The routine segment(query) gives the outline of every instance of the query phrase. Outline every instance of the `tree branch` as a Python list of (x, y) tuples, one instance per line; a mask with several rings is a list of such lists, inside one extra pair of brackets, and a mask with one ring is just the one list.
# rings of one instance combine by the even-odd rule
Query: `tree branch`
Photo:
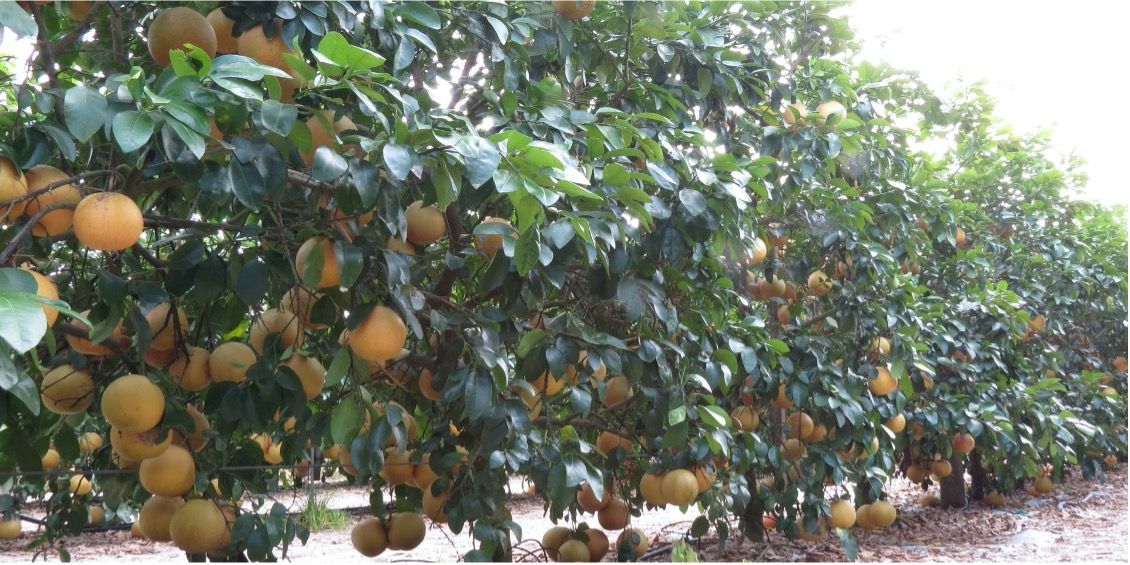
[[(457, 249), (463, 234), (461, 221), (456, 205), (453, 203), (448, 205), (445, 211), (445, 218), (448, 235), (448, 252)], [(457, 275), (457, 271), (446, 267), (439, 280), (434, 286), (432, 291), (436, 296), (445, 297), (449, 296), (454, 285)]]
[(53, 189), (66, 185), (79, 183), (87, 178), (99, 176), (107, 176), (119, 173), (115, 170), (97, 170), (78, 174), (78, 175), (50, 183), (42, 188), (30, 191), (20, 196), (5, 200), (0, 200), (0, 206), (6, 207), (12, 204), (33, 199)]
[(334, 185), (317, 180), (307, 173), (291, 169), (287, 169), (287, 181), (292, 184), (303, 186), (329, 193), (333, 193), (336, 189)]
[(79, 39), (97, 16), (100, 10), (106, 2), (105, 0), (97, 0), (89, 9), (85, 16), (65, 35), (51, 45), (51, 49), (55, 54), (66, 50), (73, 43)]
[(0, 254), (0, 264), (7, 263), (12, 255), (26, 237), (31, 234), (33, 229), (46, 214), (52, 211), (60, 209), (74, 209), (76, 204), (69, 202), (60, 202), (40, 208), (21, 228)]

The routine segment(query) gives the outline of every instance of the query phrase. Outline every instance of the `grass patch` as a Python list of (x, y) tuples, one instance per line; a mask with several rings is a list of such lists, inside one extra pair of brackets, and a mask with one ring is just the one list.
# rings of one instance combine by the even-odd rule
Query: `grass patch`
[(320, 494), (311, 487), (307, 495), (307, 500), (300, 517), (301, 522), (312, 531), (331, 529), (340, 529), (348, 523), (348, 516), (341, 510), (329, 508), (329, 504), (332, 498), (329, 494)]

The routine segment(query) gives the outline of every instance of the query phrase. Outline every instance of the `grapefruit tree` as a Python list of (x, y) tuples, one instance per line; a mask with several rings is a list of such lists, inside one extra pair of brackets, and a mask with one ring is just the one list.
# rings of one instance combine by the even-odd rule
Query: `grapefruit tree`
[[(851, 30), (831, 5), (558, 1), (542, 3), (205, 3), (95, 2), (75, 11), (48, 4), (0, 4), (0, 22), (37, 45), (30, 60), (5, 62), (6, 133), (0, 144), (0, 264), (0, 472), (6, 473), (0, 509), (8, 517), (34, 498), (46, 498), (48, 515), (38, 543), (50, 548), (91, 522), (93, 496), (117, 521), (139, 516), (139, 534), (212, 557), (270, 559), (310, 533), (278, 506), (253, 512), (292, 466), (298, 474), (323, 458), (372, 491), (372, 516), (353, 530), (353, 544), (366, 556), (417, 547), (431, 521), (474, 536), (470, 559), (506, 559), (523, 532), (506, 507), (505, 486), (513, 475), (529, 477), (560, 527), (545, 534), (547, 550), (564, 559), (639, 558), (648, 544), (631, 519), (654, 505), (701, 506), (692, 531), (728, 536), (731, 515), (750, 539), (773, 527), (794, 538), (821, 539), (831, 526), (853, 549), (852, 527), (883, 528), (898, 520), (883, 491), (897, 472), (925, 485), (941, 481), (946, 504), (965, 502), (964, 468), (973, 475), (973, 495), (993, 502), (1029, 480), (1039, 493), (1071, 469), (1101, 474), (1100, 459), (1126, 457), (1126, 238), (1124, 217), (1098, 206), (1068, 200), (1077, 175), (1048, 161), (1043, 142), (998, 131), (983, 93), (940, 96), (900, 70), (855, 61)], [(912, 148), (931, 138), (949, 149), (934, 156)]]

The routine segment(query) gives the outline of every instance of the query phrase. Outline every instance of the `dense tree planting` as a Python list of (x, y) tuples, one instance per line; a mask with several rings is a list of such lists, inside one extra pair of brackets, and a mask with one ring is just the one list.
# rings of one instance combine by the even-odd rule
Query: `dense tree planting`
[[(550, 557), (566, 561), (639, 558), (648, 544), (631, 519), (655, 505), (700, 506), (692, 533), (761, 538), (768, 527), (793, 538), (820, 539), (835, 530), (853, 556), (853, 528), (884, 528), (899, 519), (884, 490), (900, 477), (942, 489), (923, 504), (1001, 503), (1020, 489), (1047, 494), (1067, 472), (1095, 476), (1126, 455), (1127, 244), (1124, 212), (1072, 199), (1080, 164), (1051, 162), (1045, 139), (1013, 134), (994, 118), (993, 101), (977, 88), (939, 95), (905, 71), (859, 61), (850, 28), (831, 3), (554, 1), (550, 2), (32, 2), (0, 4), (3, 30), (36, 43), (31, 59), (4, 61), (0, 183), (0, 511), (8, 519), (36, 500), (46, 502), (45, 526), (30, 538), (46, 552), (88, 524), (137, 520), (139, 535), (212, 558), (273, 560), (311, 533), (264, 494), (324, 464), (371, 488), (372, 516), (353, 529), (353, 545), (365, 556), (417, 547), (434, 521), (477, 541), (467, 560), (506, 560), (523, 533), (506, 508), (509, 478), (528, 477), (558, 526), (541, 539)], [(0, 533), (19, 535), (18, 522), (4, 521)]]

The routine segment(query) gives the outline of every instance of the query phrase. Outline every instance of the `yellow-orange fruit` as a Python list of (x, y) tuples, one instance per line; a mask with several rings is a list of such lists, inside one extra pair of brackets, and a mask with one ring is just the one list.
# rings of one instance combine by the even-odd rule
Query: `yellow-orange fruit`
[(757, 411), (751, 406), (741, 405), (732, 410), (730, 415), (735, 427), (740, 430), (750, 432), (754, 431), (758, 428), (760, 421)]
[(433, 494), (431, 488), (424, 488), (422, 504), (422, 508), (425, 515), (437, 523), (447, 523), (447, 516), (444, 507), (449, 496), (449, 492), (445, 491), (439, 494)]
[(615, 408), (621, 406), (633, 397), (634, 393), (630, 383), (626, 377), (622, 376), (617, 376), (606, 381), (606, 393), (602, 403), (608, 408)]
[(558, 560), (558, 549), (568, 540), (571, 533), (571, 529), (560, 526), (554, 526), (544, 533), (542, 539), (542, 545), (548, 557), (553, 560)]
[(915, 483), (922, 483), (926, 478), (928, 473), (926, 469), (917, 464), (912, 464), (907, 468), (905, 472), (907, 479)]
[(102, 436), (96, 432), (88, 431), (78, 437), (78, 444), (81, 453), (89, 453), (94, 451), (102, 446), (104, 442)]
[(184, 442), (189, 448), (195, 452), (200, 451), (206, 444), (208, 440), (204, 433), (210, 429), (210, 424), (205, 416), (194, 406), (190, 404), (185, 406), (186, 412), (193, 418), (193, 428), (189, 430)]
[(564, 379), (559, 379), (552, 375), (551, 371), (547, 370), (532, 382), (532, 384), (539, 394), (543, 392), (548, 396), (553, 396), (559, 393), (563, 388), (565, 383)]
[(832, 115), (837, 115), (836, 123), (846, 117), (847, 112), (845, 107), (837, 101), (825, 101), (818, 105), (816, 110), (821, 116), (820, 124), (825, 124)]
[(782, 112), (782, 117), (784, 122), (789, 125), (804, 124), (809, 109), (802, 103), (793, 103), (786, 107)]
[(384, 525), (380, 520), (374, 517), (370, 517), (363, 520), (355, 526), (351, 532), (351, 540), (354, 547), (361, 555), (368, 557), (374, 557), (384, 552), (389, 546), (388, 534)]
[(408, 255), (415, 255), (415, 248), (405, 240), (390, 236), (385, 247), (388, 249), (400, 253)]
[(676, 469), (668, 472), (663, 479), (661, 486), (663, 497), (669, 503), (680, 506), (684, 506), (694, 502), (699, 493), (699, 482), (691, 471), (684, 469)]
[(96, 526), (102, 524), (105, 520), (105, 511), (101, 506), (93, 505), (88, 508), (88, 525)]
[(152, 429), (159, 423), (164, 412), (164, 395), (160, 388), (141, 375), (128, 374), (114, 380), (104, 390), (101, 401), (101, 408), (103, 415), (110, 424), (123, 430), (138, 433)]
[(596, 446), (599, 451), (606, 455), (612, 452), (618, 447), (622, 447), (627, 451), (631, 452), (632, 443), (629, 439), (611, 431), (605, 430), (598, 435)]
[(898, 386), (898, 382), (889, 371), (886, 367), (881, 366), (877, 368), (877, 373), (876, 377), (868, 381), (868, 386), (872, 393), (879, 396), (887, 395), (895, 391)]
[(250, 346), (240, 342), (226, 342), (217, 346), (212, 352), (208, 359), (208, 367), (212, 380), (216, 382), (232, 382), (239, 383), (245, 381), (247, 370), (258, 360), (254, 351)]
[[(37, 196), (26, 203), (23, 215), (31, 217), (38, 213), (41, 209), (56, 205), (77, 205), (81, 199), (81, 195), (75, 184), (64, 184)], [(74, 211), (74, 206), (51, 210), (43, 215), (31, 231), (35, 237), (57, 236), (71, 229)], [(36, 165), (24, 173), (29, 193), (45, 188), (51, 184), (71, 177), (57, 168), (45, 165)]]
[(58, 414), (77, 414), (85, 411), (93, 401), (96, 387), (89, 373), (67, 364), (51, 369), (44, 377), (40, 389), (40, 397), (44, 407), (51, 412)]
[(394, 358), (400, 353), (407, 339), (407, 329), (403, 321), (396, 312), (385, 306), (376, 306), (369, 314), (351, 333), (348, 342), (351, 350), (364, 360), (376, 362)]
[(927, 494), (919, 497), (919, 503), (921, 507), (927, 508), (939, 506), (941, 502), (940, 498), (936, 496)]
[(83, 496), (90, 493), (93, 488), (92, 482), (82, 474), (75, 474), (70, 477), (68, 490), (72, 495), (79, 496)]
[(72, 221), (76, 238), (87, 248), (106, 251), (119, 251), (127, 249), (137, 242), (144, 228), (144, 221), (141, 210), (131, 198), (122, 194), (110, 192), (98, 192), (84, 197), (75, 208)]
[(144, 489), (153, 494), (173, 497), (183, 495), (190, 491), (195, 480), (196, 469), (192, 454), (184, 448), (173, 444), (160, 455), (142, 461), (139, 471), (139, 480)]
[[(28, 191), (27, 182), (24, 175), (9, 158), (0, 155), (0, 201), (6, 201), (24, 196)], [(9, 223), (22, 215), (26, 206), (26, 201), (19, 201), (6, 206), (0, 206), (0, 225)]]
[(795, 438), (785, 439), (784, 446), (784, 455), (787, 460), (794, 461), (804, 456), (806, 452), (806, 449), (803, 443), (798, 439)]
[(582, 19), (590, 14), (595, 7), (596, 0), (550, 0), (555, 11), (564, 19), (574, 21)]
[(188, 355), (178, 357), (168, 368), (170, 374), (176, 384), (186, 391), (200, 391), (210, 385), (212, 380), (209, 370), (210, 351), (194, 346), (188, 346)]
[(789, 427), (788, 437), (790, 438), (806, 440), (811, 436), (814, 430), (814, 423), (810, 416), (803, 412), (798, 412), (789, 415), (786, 422)]
[[(114, 353), (112, 349), (106, 346), (94, 343), (88, 339), (69, 334), (64, 334), (67, 342), (72, 349), (82, 354), (93, 357), (104, 357)], [(121, 344), (123, 340), (123, 326), (120, 322), (112, 332), (108, 340), (114, 343)], [(69, 324), (73, 327), (85, 332), (89, 329), (77, 322)], [(89, 309), (81, 313), (83, 317), (89, 318), (90, 311)]]
[(397, 550), (411, 550), (416, 548), (424, 539), (426, 532), (426, 528), (423, 520), (419, 514), (408, 512), (399, 512), (392, 514), (389, 520), (388, 529), (389, 548)]
[(883, 424), (886, 427), (892, 432), (896, 434), (900, 433), (905, 429), (906, 423), (906, 417), (902, 414), (897, 414), (885, 420)]
[(588, 547), (584, 542), (575, 539), (571, 539), (564, 542), (558, 550), (558, 562), (586, 562), (590, 561), (590, 557)]
[(870, 504), (868, 511), (868, 520), (878, 528), (884, 528), (893, 524), (898, 516), (896, 510), (888, 501), (880, 500)]
[(786, 389), (784, 384), (780, 384), (778, 388), (778, 393), (772, 404), (775, 408), (788, 409), (793, 406), (791, 399), (786, 396)]
[(177, 308), (175, 314), (171, 314), (169, 303), (160, 303), (149, 310), (145, 316), (149, 326), (152, 336), (150, 347), (159, 350), (168, 350), (176, 348), (176, 341), (178, 334), (182, 339), (187, 335), (188, 325), (187, 317), (182, 309)]
[(810, 274), (807, 281), (807, 285), (812, 292), (817, 295), (823, 295), (832, 289), (833, 284), (830, 278), (821, 270), (817, 270)]
[(948, 461), (941, 460), (937, 461), (933, 461), (930, 466), (930, 471), (940, 478), (944, 478), (948, 476), (952, 473), (952, 464)]
[(267, 309), (253, 323), (249, 332), (249, 344), (256, 353), (261, 353), (268, 335), (278, 334), (278, 341), (280, 348), (301, 347), (304, 340), (304, 334), (300, 319), (294, 313), (279, 309)]
[[(489, 257), (493, 257), (503, 246), (503, 235), (496, 233), (488, 233), (475, 236), (475, 241), (476, 247), (482, 250)], [(488, 217), (483, 220), (482, 224), (497, 224), (505, 226), (513, 231), (510, 222), (502, 218)]]
[(149, 348), (142, 356), (143, 361), (151, 367), (161, 369), (167, 369), (179, 356), (179, 351), (175, 349), (164, 350), (160, 350), (153, 348)]
[(439, 478), (430, 465), (430, 454), (424, 454), (419, 463), (413, 466), (413, 481), (419, 488), (427, 490), (435, 480)]
[(165, 433), (163, 439), (159, 439), (161, 430), (155, 428), (139, 433), (124, 431), (111, 425), (110, 434), (110, 439), (113, 450), (121, 456), (131, 460), (140, 461), (161, 455), (172, 444), (173, 434)]
[(1054, 489), (1054, 485), (1048, 476), (1040, 476), (1033, 482), (1033, 489), (1039, 494), (1046, 494), (1050, 492)]
[(45, 454), (41, 458), (41, 465), (44, 470), (50, 470), (58, 467), (61, 458), (59, 453), (53, 448), (49, 448)]
[(420, 370), (418, 378), (418, 387), (422, 395), (433, 401), (439, 401), (442, 397), (442, 391), (438, 389), (434, 388), (433, 381), (434, 376), (431, 370), (424, 368)]
[(841, 500), (832, 501), (830, 508), (830, 513), (829, 522), (832, 527), (837, 528), (850, 528), (856, 523), (856, 510), (848, 500)]
[(169, 527), (171, 541), (180, 549), (190, 554), (212, 552), (221, 549), (231, 543), (231, 536), (228, 512), (232, 512), (232, 509), (222, 509), (219, 503), (205, 499), (194, 499), (188, 501), (173, 514)]
[(668, 502), (662, 491), (662, 486), (664, 475), (657, 475), (649, 473), (645, 473), (641, 478), (640, 483), (640, 492), (646, 502), (656, 506), (663, 506)]
[(142, 506), (139, 512), (138, 524), (141, 532), (146, 538), (153, 541), (164, 542), (171, 541), (170, 528), (170, 522), (175, 514), (186, 503), (182, 497), (171, 497), (152, 495)]
[[(51, 278), (43, 274), (23, 267), (22, 270), (31, 274), (35, 280), (37, 285), (36, 294), (40, 297), (53, 300), (58, 300), (59, 296), (57, 287)], [(59, 313), (55, 307), (46, 305), (40, 305), (45, 316), (47, 325), (49, 327), (53, 326), (58, 317)]]
[(18, 539), (21, 533), (22, 527), (22, 521), (18, 518), (6, 519), (0, 519), (0, 540), (11, 540)]
[(400, 451), (395, 448), (387, 448), (385, 453), (384, 464), (379, 474), (385, 481), (391, 485), (395, 486), (411, 482), (414, 478), (414, 466), (410, 460), (411, 453), (406, 451)]
[(148, 44), (150, 53), (155, 62), (163, 66), (169, 65), (170, 61), (169, 50), (178, 50), (187, 51), (186, 46), (190, 44), (199, 47), (210, 57), (214, 57), (217, 49), (217, 37), (212, 26), (204, 16), (187, 7), (177, 7), (160, 11), (150, 25), (148, 33)]
[(301, 384), (307, 400), (311, 400), (320, 395), (325, 383), (325, 370), (321, 362), (315, 358), (296, 353), (282, 364), (295, 372)]
[(312, 237), (304, 242), (298, 251), (295, 260), (295, 264), (298, 276), (303, 280), (307, 269), (307, 263), (311, 258), (311, 253), (317, 248), (320, 252), (322, 260), (321, 269), (313, 283), (318, 288), (337, 287), (340, 282), (340, 270), (334, 250), (334, 241), (325, 237)]
[(765, 242), (760, 238), (754, 238), (754, 239), (750, 248), (750, 255), (748, 261), (749, 265), (754, 266), (761, 263), (766, 258), (768, 250)]
[(601, 530), (593, 528), (583, 530), (589, 539), (585, 544), (589, 553), (589, 561), (596, 562), (601, 561), (608, 552), (610, 545), (607, 535)]
[[(641, 530), (637, 528), (623, 530), (617, 539), (616, 546), (621, 547), (627, 545), (631, 546), (629, 552), (633, 559), (637, 559), (646, 553), (649, 543), (645, 533)], [(637, 540), (635, 543), (632, 542), (633, 538)]]
[(967, 241), (967, 237), (965, 232), (963, 228), (957, 227), (955, 234), (955, 241), (958, 246), (965, 246)]
[(226, 16), (220, 8), (216, 8), (209, 12), (206, 19), (213, 29), (216, 40), (216, 52), (221, 54), (234, 53), (238, 52), (238, 39), (232, 35), (233, 27), (235, 22)]
[(446, 227), (443, 213), (435, 206), (423, 206), (423, 201), (417, 201), (410, 204), (405, 212), (407, 224), (407, 240), (418, 246), (427, 246), (443, 237)]
[(1003, 506), (1005, 502), (1005, 498), (1003, 494), (997, 491), (991, 491), (983, 496), (983, 500), (985, 504), (991, 507), (998, 507)]
[(577, 491), (576, 498), (578, 505), (586, 512), (594, 513), (602, 509), (607, 506), (611, 499), (611, 490), (606, 488), (601, 499), (596, 498), (595, 493), (591, 486), (585, 481)]
[(616, 497), (612, 497), (606, 506), (597, 512), (598, 521), (603, 529), (616, 530), (622, 529), (627, 526), (630, 515), (626, 502)]

